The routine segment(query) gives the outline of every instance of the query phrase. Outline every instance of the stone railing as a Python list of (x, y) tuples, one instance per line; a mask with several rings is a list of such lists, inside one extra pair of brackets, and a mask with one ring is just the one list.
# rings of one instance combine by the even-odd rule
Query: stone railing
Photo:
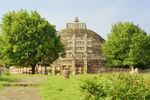
[[(92, 67), (94, 68), (89, 68), (88, 72), (91, 73), (105, 73), (118, 72), (131, 72), (131, 69), (129, 68), (114, 68), (100, 67)], [(138, 72), (144, 72), (144, 70), (139, 69), (135, 68), (137, 69), (134, 71), (138, 70)]]

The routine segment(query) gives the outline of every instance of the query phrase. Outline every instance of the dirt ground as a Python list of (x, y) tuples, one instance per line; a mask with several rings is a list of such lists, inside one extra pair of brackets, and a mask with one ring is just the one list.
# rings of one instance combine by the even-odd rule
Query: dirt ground
[(42, 100), (41, 96), (40, 95), (40, 89), (39, 91), (40, 82), (45, 79), (45, 76), (30, 76), (32, 77), (28, 77), (24, 79), (14, 82), (13, 82), (6, 84), (6, 86), (1, 90), (0, 91), (0, 100)]

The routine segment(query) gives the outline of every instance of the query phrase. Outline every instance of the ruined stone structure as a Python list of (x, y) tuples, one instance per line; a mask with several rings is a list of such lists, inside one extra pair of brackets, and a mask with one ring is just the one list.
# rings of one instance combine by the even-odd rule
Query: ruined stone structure
[(63, 69), (66, 67), (68, 68), (70, 72), (74, 74), (87, 73), (96, 73), (98, 69), (102, 67), (104, 62), (104, 58), (102, 56), (101, 45), (104, 41), (104, 39), (96, 33), (94, 31), (87, 29), (86, 24), (84, 23), (79, 22), (78, 18), (77, 17), (73, 23), (67, 23), (66, 25), (66, 29), (64, 29), (58, 32), (58, 36), (60, 36), (61, 40), (65, 47), (65, 50), (66, 54), (64, 57), (60, 57), (59, 59), (52, 64), (53, 71), (62, 73)]

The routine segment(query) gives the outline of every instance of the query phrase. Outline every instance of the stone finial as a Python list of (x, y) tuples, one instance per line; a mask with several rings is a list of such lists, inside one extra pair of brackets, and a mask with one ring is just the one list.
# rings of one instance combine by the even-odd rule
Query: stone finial
[(79, 20), (77, 16), (74, 21), (75, 22), (79, 22)]

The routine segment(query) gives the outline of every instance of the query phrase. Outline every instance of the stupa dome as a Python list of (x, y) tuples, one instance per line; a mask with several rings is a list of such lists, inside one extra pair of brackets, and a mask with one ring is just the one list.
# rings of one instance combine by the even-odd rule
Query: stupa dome
[(96, 72), (97, 68), (99, 68), (103, 66), (103, 59), (101, 49), (101, 45), (105, 40), (95, 32), (89, 29), (87, 29), (86, 24), (79, 21), (80, 20), (76, 17), (74, 21), (74, 22), (66, 24), (66, 28), (61, 30), (57, 33), (65, 47), (65, 51), (66, 53), (65, 57), (61, 58), (60, 58), (53, 64), (56, 68), (56, 66), (61, 66), (61, 70), (65, 67), (69, 68), (70, 71), (75, 74), (78, 73), (92, 73)]

